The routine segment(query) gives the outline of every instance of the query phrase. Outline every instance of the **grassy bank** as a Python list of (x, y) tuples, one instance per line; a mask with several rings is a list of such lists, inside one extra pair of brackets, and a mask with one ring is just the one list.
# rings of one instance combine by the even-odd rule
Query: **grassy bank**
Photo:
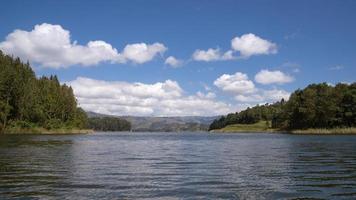
[(33, 127), (35, 128), (9, 128), (3, 131), (3, 134), (86, 134), (93, 133), (94, 131), (90, 129), (72, 129), (68, 128), (52, 129), (48, 129), (37, 127)]
[(345, 134), (343, 135), (352, 134), (356, 134), (356, 128), (343, 128), (321, 129), (316, 129), (294, 130), (286, 130), (272, 129), (266, 121), (262, 121), (252, 124), (235, 124), (229, 125), (221, 129), (212, 130), (211, 132), (222, 133), (250, 133), (269, 132), (282, 133), (299, 134), (303, 134), (307, 135), (308, 134), (313, 135), (311, 134), (320, 135), (331, 135), (336, 134), (340, 135)]
[(356, 134), (356, 128), (334, 128), (330, 129), (312, 129), (298, 130), (294, 130), (290, 131), (290, 133), (295, 134), (313, 134), (326, 135), (341, 134), (339, 135), (346, 134), (344, 135), (351, 134)]
[(229, 125), (221, 129), (213, 130), (211, 132), (230, 133), (241, 133), (268, 132), (275, 132), (279, 130), (273, 129), (270, 127), (270, 123), (266, 121), (259, 121), (259, 122), (252, 124), (235, 124)]

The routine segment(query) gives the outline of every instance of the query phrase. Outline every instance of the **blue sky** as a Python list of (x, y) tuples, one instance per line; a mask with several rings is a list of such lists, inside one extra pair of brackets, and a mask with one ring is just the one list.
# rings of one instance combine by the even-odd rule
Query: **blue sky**
[[(298, 88), (302, 88), (311, 83), (326, 82), (331, 83), (355, 81), (356, 67), (356, 11), (356, 1), (317, 1), (312, 1), (84, 1), (10, 1), (2, 3), (3, 10), (0, 14), (0, 47), (6, 53), (30, 60), (37, 75), (57, 74), (62, 82), (72, 85), (79, 102), (85, 109), (104, 113), (122, 115), (211, 115), (232, 112), (259, 103), (272, 102)], [(71, 47), (87, 47), (89, 41), (103, 41), (118, 52), (114, 59), (111, 51), (101, 54), (97, 60), (81, 60), (86, 51), (70, 51), (71, 58), (60, 60), (62, 46), (58, 47), (55, 42), (30, 41), (31, 45), (27, 47), (23, 39), (32, 40), (28, 33), (34, 32), (36, 24), (44, 29), (59, 25), (59, 32), (69, 31)], [(135, 57), (126, 57), (117, 62), (127, 45), (143, 44), (148, 45), (159, 44), (164, 46), (152, 46), (153, 53), (141, 62)], [(268, 48), (261, 52), (255, 49), (250, 56), (242, 56), (247, 47), (242, 44), (233, 47), (232, 40), (236, 37), (240, 39), (248, 34), (253, 34), (250, 38), (266, 42)], [(198, 50), (207, 51), (209, 49), (217, 50), (220, 57), (203, 62), (192, 55)], [(170, 66), (164, 62), (170, 55), (179, 60), (178, 66)], [(229, 50), (233, 51), (234, 59), (222, 59), (223, 54)], [(26, 31), (14, 34), (12, 39), (8, 38), (16, 30)], [(56, 67), (48, 63), (53, 60), (57, 60)], [(48, 37), (55, 37), (56, 33), (50, 31)], [(262, 80), (255, 80), (259, 72)], [(142, 91), (132, 93), (128, 90)], [(244, 91), (239, 87), (248, 87)], [(109, 90), (112, 96), (106, 96)], [(86, 54), (92, 57), (97, 54)], [(152, 96), (151, 93), (162, 94)], [(164, 81), (171, 80), (172, 84)]]

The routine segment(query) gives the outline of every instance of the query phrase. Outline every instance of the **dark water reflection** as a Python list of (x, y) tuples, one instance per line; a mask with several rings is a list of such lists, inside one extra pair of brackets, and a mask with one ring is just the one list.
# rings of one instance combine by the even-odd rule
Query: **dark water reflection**
[(299, 199), (308, 198), (331, 199), (356, 199), (356, 136), (304, 136), (261, 134), (223, 134), (189, 133), (180, 134), (162, 133), (98, 133), (93, 135), (47, 136), (0, 136), (0, 199), (165, 199)]

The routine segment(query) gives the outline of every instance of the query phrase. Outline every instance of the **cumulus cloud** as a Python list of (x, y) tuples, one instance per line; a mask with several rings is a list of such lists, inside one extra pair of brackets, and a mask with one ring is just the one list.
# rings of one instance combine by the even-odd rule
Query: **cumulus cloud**
[(255, 87), (254, 83), (250, 80), (246, 74), (240, 72), (236, 72), (234, 75), (224, 74), (214, 81), (214, 85), (223, 90), (224, 91), (239, 94), (243, 94), (252, 93), (255, 91)]
[(125, 58), (134, 62), (140, 64), (147, 62), (151, 60), (158, 54), (160, 54), (164, 53), (167, 49), (163, 44), (159, 43), (155, 43), (151, 45), (148, 45), (144, 43), (138, 43), (136, 44), (130, 44), (125, 47), (122, 54), (123, 54), (124, 58)]
[(290, 95), (290, 93), (284, 90), (278, 89), (273, 89), (271, 90), (263, 90), (263, 93), (262, 91), (264, 98), (268, 101), (278, 101), (282, 99), (283, 98), (284, 100), (288, 100)]
[(255, 103), (274, 102), (279, 101), (283, 98), (284, 100), (288, 100), (290, 95), (290, 93), (284, 90), (279, 89), (265, 90), (261, 89), (257, 89), (254, 94), (239, 94), (234, 97), (236, 101), (243, 102)]
[[(193, 60), (198, 61), (204, 61), (206, 62), (224, 60), (233, 60), (241, 58), (247, 58), (254, 55), (264, 55), (273, 54), (277, 53), (277, 45), (274, 43), (257, 36), (251, 33), (245, 34), (240, 37), (236, 37), (231, 40), (231, 49), (226, 51), (224, 54), (219, 48), (210, 48), (207, 50), (201, 50), (199, 49), (195, 50), (192, 56)], [(239, 52), (239, 56), (235, 55)]]
[(272, 83), (281, 84), (288, 83), (294, 81), (294, 78), (278, 70), (274, 71), (264, 70), (262, 70), (256, 74), (255, 77), (255, 81), (262, 84), (274, 84)]
[(226, 51), (221, 57), (221, 60), (232, 60), (238, 58), (232, 53), (235, 53), (231, 50)]
[(202, 98), (214, 99), (216, 96), (216, 94), (212, 92), (207, 92), (205, 95), (203, 92), (199, 91), (195, 94), (199, 97)]
[(286, 101), (289, 97), (290, 93), (284, 90), (278, 89), (274, 89), (268, 90), (255, 87), (254, 83), (250, 80), (246, 74), (239, 72), (235, 72), (237, 73), (231, 75), (229, 74), (224, 74), (215, 80), (214, 85), (223, 91), (233, 95), (234, 99), (239, 102), (248, 103), (252, 104), (253, 103), (258, 103), (273, 102), (281, 100), (283, 97)]
[(208, 62), (212, 61), (225, 60), (230, 60), (235, 59), (235, 58), (232, 51), (230, 51), (230, 50), (224, 53), (221, 52), (219, 48), (214, 48), (216, 49), (210, 48), (207, 50), (201, 50), (199, 49), (194, 52), (192, 56), (193, 60), (198, 61), (203, 61)]
[(145, 116), (149, 115), (158, 116), (172, 116), (195, 115), (216, 115), (225, 114), (232, 111), (231, 105), (215, 100), (215, 94), (211, 93), (206, 94), (199, 92), (195, 95), (184, 95), (184, 92), (177, 82), (171, 80), (167, 80), (163, 82), (158, 82), (153, 84), (135, 83), (111, 81), (104, 81), (81, 77), (66, 83), (71, 86), (72, 86), (80, 106), (86, 110), (100, 113), (118, 115), (140, 115)]
[(232, 49), (236, 51), (240, 52), (241, 56), (245, 57), (249, 57), (253, 55), (258, 55), (265, 54), (265, 55), (278, 53), (277, 52), (277, 45), (267, 40), (261, 38), (251, 33), (247, 34), (245, 34), (240, 37), (235, 37), (231, 42)]
[(165, 64), (169, 65), (174, 68), (179, 67), (181, 64), (182, 66), (183, 61), (180, 60), (175, 58), (176, 57), (170, 56), (167, 58), (166, 57)]
[(199, 61), (206, 61), (206, 62), (210, 61), (219, 60), (220, 56), (221, 57), (219, 49), (215, 49), (209, 48), (209, 49), (205, 51), (206, 50), (201, 50), (199, 49), (194, 52), (192, 57), (193, 57), (194, 60)]
[(157, 43), (151, 44), (153, 45), (143, 43), (133, 44), (129, 44), (125, 47), (123, 52), (119, 53), (117, 49), (107, 42), (100, 40), (90, 41), (85, 45), (80, 45), (75, 41), (71, 40), (70, 32), (59, 25), (55, 25), (45, 23), (35, 26), (32, 31), (16, 30), (9, 34), (3, 42), (0, 42), (0, 49), (7, 54), (17, 56), (24, 60), (28, 60), (31, 62), (37, 63), (45, 67), (50, 67), (54, 68), (67, 67), (73, 65), (80, 65), (85, 66), (96, 65), (101, 62), (122, 63), (130, 61), (136, 63), (143, 63), (152, 60), (157, 54), (161, 54), (168, 49), (163, 44)]

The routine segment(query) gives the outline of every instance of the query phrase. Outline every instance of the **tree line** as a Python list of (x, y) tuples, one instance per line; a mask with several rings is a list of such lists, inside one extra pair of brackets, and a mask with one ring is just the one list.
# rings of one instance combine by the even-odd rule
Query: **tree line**
[(82, 109), (78, 107), (72, 88), (59, 82), (57, 76), (43, 77), (37, 78), (29, 63), (23, 63), (20, 59), (5, 55), (0, 50), (0, 132), (2, 132), (7, 128), (15, 127), (22, 128), (42, 127), (47, 129), (68, 128), (85, 128), (87, 119), (86, 113)]
[(131, 123), (128, 121), (127, 120), (114, 117), (93, 117), (88, 119), (88, 128), (99, 131), (130, 131), (131, 129)]
[(210, 125), (209, 130), (219, 129), (231, 124), (251, 124), (263, 120), (270, 122), (271, 127), (284, 130), (293, 129), (324, 128), (331, 128), (356, 127), (356, 83), (348, 84), (342, 83), (332, 86), (326, 83), (321, 83), (319, 84), (312, 84), (303, 89), (299, 89), (292, 93), (288, 101), (282, 100), (272, 104), (258, 105), (240, 112), (231, 113), (216, 120)]
[(127, 120), (110, 117), (98, 118), (88, 118), (86, 112), (77, 105), (77, 101), (74, 95), (71, 87), (65, 84), (61, 84), (56, 76), (43, 77), (37, 78), (29, 63), (23, 63), (20, 59), (4, 54), (0, 50), (0, 133), (12, 128), (26, 129), (37, 128), (44, 128), (49, 130), (54, 129), (92, 129), (102, 131), (122, 131), (131, 129), (131, 124)]

